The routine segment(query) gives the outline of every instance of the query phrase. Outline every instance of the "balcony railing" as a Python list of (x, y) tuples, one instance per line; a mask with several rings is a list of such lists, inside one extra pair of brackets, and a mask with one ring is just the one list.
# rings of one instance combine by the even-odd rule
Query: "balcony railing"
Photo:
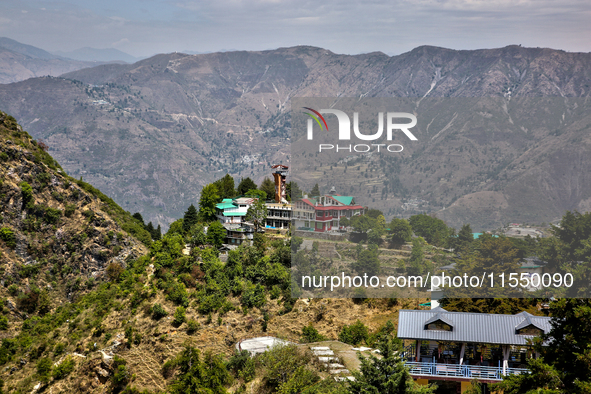
[(321, 216), (317, 215), (316, 218), (317, 221), (329, 221), (333, 219), (333, 217), (331, 216)]
[[(503, 372), (503, 367), (480, 366), (472, 365), (446, 364), (429, 362), (416, 362), (406, 361), (405, 365), (409, 367), (411, 375), (428, 376), (455, 377), (472, 379), (477, 378), (483, 380), (502, 380)], [(513, 375), (529, 373), (529, 369), (513, 368), (506, 368), (505, 375)]]

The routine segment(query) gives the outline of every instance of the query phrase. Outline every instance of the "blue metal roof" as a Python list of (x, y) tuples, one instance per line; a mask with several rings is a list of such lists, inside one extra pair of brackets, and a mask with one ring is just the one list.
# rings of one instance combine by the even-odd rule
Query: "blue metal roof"
[[(411, 339), (456, 342), (515, 345), (526, 345), (528, 339), (533, 339), (533, 335), (516, 334), (517, 329), (532, 325), (539, 328), (547, 333), (551, 329), (550, 318), (537, 316), (524, 312), (514, 315), (488, 314), (479, 313), (449, 312), (441, 308), (430, 310), (399, 310), (398, 337), (402, 339)], [(426, 323), (441, 320), (453, 327), (453, 331), (435, 330), (425, 330)]]

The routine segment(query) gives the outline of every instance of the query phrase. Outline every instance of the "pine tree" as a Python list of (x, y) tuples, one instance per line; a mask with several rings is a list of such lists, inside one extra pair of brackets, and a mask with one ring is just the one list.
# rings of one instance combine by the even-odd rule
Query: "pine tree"
[(316, 183), (310, 192), (310, 197), (313, 197), (320, 196), (321, 193), (320, 192), (318, 183)]
[(200, 355), (199, 350), (191, 346), (186, 346), (179, 356), (173, 361), (174, 366), (178, 366), (179, 371), (177, 377), (170, 387), (170, 392), (174, 394), (199, 393), (208, 394), (223, 394), (227, 392), (224, 386), (229, 383), (231, 379), (229, 374), (225, 367), (223, 360), (220, 356), (214, 356), (209, 353), (206, 354), (203, 361), (200, 360)]
[(376, 244), (369, 244), (367, 249), (363, 248), (359, 251), (357, 260), (353, 263), (352, 263), (351, 267), (360, 274), (375, 275), (379, 274), (380, 270), (380, 261), (378, 256), (379, 252), (378, 248)]
[(286, 193), (288, 197), (288, 200), (294, 199), (295, 200), (301, 198), (302, 198), (303, 194), (301, 190), (296, 182), (290, 181), (292, 182), (287, 183), (286, 186)]
[(155, 228), (153, 226), (152, 222), (150, 221), (146, 227), (146, 229), (150, 234), (152, 239), (156, 239), (154, 237), (155, 232)]
[(425, 268), (424, 253), (423, 246), (425, 242), (422, 238), (423, 237), (419, 237), (412, 240), (412, 246), (411, 255), (409, 261), (409, 266), (407, 272), (410, 275), (421, 275), (425, 272), (426, 266)]
[(237, 191), (238, 195), (244, 195), (250, 190), (257, 189), (257, 186), (251, 178), (247, 177), (247, 178), (242, 179), (238, 186)]
[[(185, 213), (183, 219), (183, 230), (184, 234), (188, 234), (188, 233), (193, 226), (198, 222), (198, 214), (197, 209), (193, 206), (195, 205), (191, 204)], [(203, 193), (202, 191), (202, 195), (203, 197)], [(153, 227), (152, 230), (153, 232)]]
[(474, 242), (474, 238), (472, 230), (469, 224), (464, 224), (458, 234), (455, 240), (454, 245), (455, 252), (460, 253), (468, 253), (471, 249)]
[(261, 191), (265, 192), (268, 199), (273, 199), (275, 195), (275, 184), (270, 178), (266, 177), (261, 184), (259, 188)]
[(228, 174), (227, 173), (224, 177), (214, 182), (214, 184), (218, 188), (218, 192), (221, 199), (232, 198), (236, 197), (235, 183), (233, 177)]
[(138, 212), (137, 212), (133, 214), (132, 217), (139, 221), (144, 227), (145, 225), (142, 215)]
[(349, 383), (349, 393), (355, 394), (429, 394), (434, 392), (434, 388), (427, 386), (421, 386), (414, 382), (409, 372), (404, 365), (399, 355), (401, 348), (401, 343), (393, 340), (389, 337), (384, 337), (379, 341), (377, 346), (382, 356), (381, 358), (371, 355), (367, 358), (362, 355), (358, 355), (362, 365), (359, 370), (352, 373), (356, 380)]

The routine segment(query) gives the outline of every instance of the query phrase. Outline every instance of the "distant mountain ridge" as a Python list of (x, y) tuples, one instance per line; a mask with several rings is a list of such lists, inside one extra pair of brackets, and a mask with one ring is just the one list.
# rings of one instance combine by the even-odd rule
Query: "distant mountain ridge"
[(0, 84), (12, 83), (34, 77), (47, 76), (58, 76), (65, 73), (88, 67), (92, 67), (104, 63), (103, 61), (83, 61), (66, 58), (48, 52), (44, 50), (30, 45), (24, 44), (9, 38), (4, 37), (0, 37)]
[(114, 48), (108, 48), (100, 49), (88, 47), (80, 48), (73, 51), (66, 52), (60, 51), (56, 51), (54, 54), (76, 60), (85, 61), (115, 62), (119, 61), (129, 63), (134, 63), (142, 59), (133, 56)]
[(44, 50), (30, 45), (24, 44), (12, 39), (5, 37), (0, 37), (0, 47), (2, 47), (21, 54), (28, 56), (32, 58), (49, 60), (50, 59), (55, 59), (59, 57), (48, 52)]
[[(404, 153), (389, 184), (386, 200), (377, 192), (375, 204), (392, 216), (406, 198), (422, 198), (454, 227), (471, 222), (474, 229), (489, 228), (508, 221), (549, 221), (560, 218), (566, 209), (591, 209), (591, 162), (589, 158), (588, 114), (572, 108), (572, 98), (588, 97), (591, 83), (591, 54), (567, 52), (544, 48), (525, 48), (515, 45), (502, 48), (466, 51), (424, 46), (394, 57), (378, 52), (352, 56), (335, 54), (322, 48), (302, 46), (265, 51), (239, 51), (189, 56), (181, 53), (160, 54), (133, 64), (108, 64), (64, 74), (61, 78), (38, 78), (0, 87), (0, 108), (21, 119), (23, 126), (36, 137), (46, 140), (53, 154), (72, 176), (82, 176), (105, 191), (130, 212), (140, 211), (145, 219), (165, 226), (173, 219), (179, 217), (189, 204), (197, 202), (201, 186), (229, 172), (237, 178), (249, 176), (258, 183), (269, 174), (269, 165), (290, 161), (290, 97), (452, 97), (500, 97), (510, 102), (512, 97), (564, 97), (560, 112), (539, 120), (537, 129), (527, 131), (527, 124), (506, 122), (508, 129), (492, 136), (485, 130), (462, 131), (463, 124), (453, 124), (445, 134), (434, 138), (440, 130), (422, 130), (422, 146)], [(499, 109), (484, 102), (483, 112), (496, 113)], [(315, 174), (303, 183), (304, 188), (312, 187)], [(525, 203), (533, 196), (544, 195), (534, 204)], [(531, 121), (534, 111), (522, 119)]]

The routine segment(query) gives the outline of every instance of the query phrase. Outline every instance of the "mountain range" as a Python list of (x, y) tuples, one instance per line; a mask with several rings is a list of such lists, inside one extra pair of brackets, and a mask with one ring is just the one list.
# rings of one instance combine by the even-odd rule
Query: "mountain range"
[(55, 52), (56, 55), (71, 59), (83, 61), (116, 62), (120, 62), (133, 63), (142, 59), (133, 56), (114, 48), (106, 48), (100, 49), (88, 47), (84, 47), (71, 51), (66, 52), (60, 51)]
[(64, 73), (111, 62), (135, 62), (139, 59), (115, 49), (106, 49), (84, 48), (69, 52), (61, 52), (51, 53), (39, 48), (16, 41), (6, 37), (0, 37), (0, 83), (11, 83), (34, 77), (48, 76), (58, 76)]
[[(387, 179), (390, 186), (362, 203), (375, 205), (391, 216), (405, 214), (396, 208), (415, 198), (426, 200), (430, 209), (456, 228), (470, 222), (474, 229), (489, 229), (510, 221), (534, 223), (549, 222), (560, 218), (565, 210), (590, 208), (589, 112), (585, 110), (591, 82), (591, 54), (515, 46), (494, 49), (463, 51), (424, 46), (394, 57), (378, 52), (352, 56), (336, 54), (321, 48), (303, 46), (256, 52), (241, 51), (193, 55), (178, 53), (162, 54), (131, 64), (106, 64), (62, 74), (59, 78), (41, 77), (0, 86), (0, 108), (14, 116), (35, 138), (42, 139), (70, 175), (92, 182), (131, 212), (140, 211), (146, 220), (166, 226), (192, 203), (197, 203), (202, 186), (228, 173), (238, 178), (249, 176), (258, 183), (270, 173), (270, 164), (290, 163), (291, 100), (295, 97), (409, 97), (419, 102), (424, 97), (478, 98), (483, 116), (505, 112), (502, 130), (492, 133), (484, 127), (466, 128), (468, 117), (460, 116), (438, 128), (421, 129), (423, 143), (367, 178), (358, 188), (368, 188), (373, 179)], [(302, 188), (310, 190), (320, 173), (311, 173), (302, 177)], [(555, 100), (552, 105), (537, 105), (548, 96)], [(353, 186), (336, 182), (347, 193)], [(485, 96), (499, 99), (486, 103)], [(443, 112), (453, 115), (451, 106)]]

